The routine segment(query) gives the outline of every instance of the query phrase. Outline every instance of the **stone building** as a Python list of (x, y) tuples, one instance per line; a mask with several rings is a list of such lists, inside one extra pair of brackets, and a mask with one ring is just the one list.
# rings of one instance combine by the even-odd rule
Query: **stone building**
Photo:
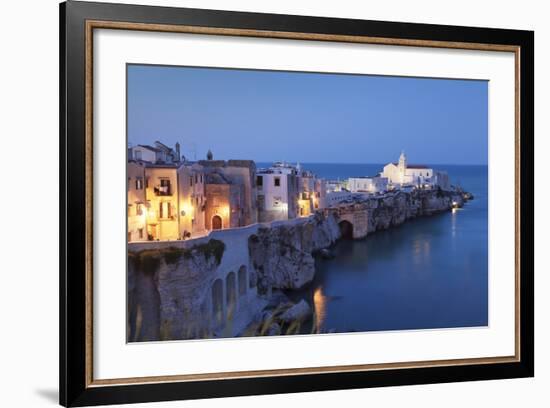
[(147, 203), (145, 193), (145, 166), (141, 163), (132, 161), (127, 163), (127, 229), (128, 241), (143, 241), (147, 240), (147, 232), (146, 219), (147, 211), (146, 207)]
[(300, 166), (297, 164), (298, 180), (298, 216), (308, 216), (316, 210), (321, 209), (326, 207), (326, 197), (327, 189), (325, 180), (316, 177), (316, 175), (309, 171), (301, 170)]
[(242, 185), (243, 191), (243, 196), (241, 204), (242, 212), (242, 224), (247, 225), (258, 222), (256, 178), (256, 166), (253, 160), (202, 160), (197, 163), (204, 168), (205, 175), (213, 173), (221, 174), (228, 183), (236, 185)]
[(239, 183), (232, 183), (222, 174), (216, 172), (206, 173), (205, 196), (206, 200), (205, 211), (205, 228), (208, 230), (214, 230), (239, 227), (247, 225), (245, 221), (243, 204), (246, 202), (244, 195), (244, 185)]
[(177, 171), (178, 186), (179, 224), (179, 235), (182, 239), (206, 235), (205, 213), (206, 207), (205, 182), (205, 175), (204, 168), (197, 163), (181, 165)]
[(161, 164), (145, 163), (145, 193), (148, 205), (147, 214), (147, 234), (149, 240), (175, 240), (180, 238), (179, 224), (178, 181), (178, 166), (175, 164)]

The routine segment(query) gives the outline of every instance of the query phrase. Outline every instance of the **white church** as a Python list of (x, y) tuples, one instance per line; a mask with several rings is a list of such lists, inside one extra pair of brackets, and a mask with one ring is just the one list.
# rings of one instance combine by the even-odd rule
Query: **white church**
[(390, 163), (383, 167), (383, 171), (380, 173), (381, 177), (387, 178), (389, 183), (395, 186), (416, 186), (420, 185), (425, 187), (429, 187), (437, 185), (444, 189), (449, 189), (449, 182), (447, 172), (436, 171), (424, 165), (408, 164), (406, 156), (404, 152), (402, 152), (397, 163)]

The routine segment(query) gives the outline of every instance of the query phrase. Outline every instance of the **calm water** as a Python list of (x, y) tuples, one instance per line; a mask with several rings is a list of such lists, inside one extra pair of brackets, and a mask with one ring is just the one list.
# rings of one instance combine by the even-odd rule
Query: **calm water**
[[(309, 298), (316, 311), (321, 330), (338, 332), (485, 326), (488, 322), (488, 209), (487, 166), (454, 166), (446, 165), (433, 168), (448, 170), (452, 183), (458, 183), (466, 190), (474, 194), (475, 199), (467, 203), (463, 209), (409, 221), (401, 226), (385, 231), (376, 232), (363, 240), (338, 242), (334, 248), (336, 258), (329, 260), (318, 260), (316, 277), (313, 285), (299, 295)], [(381, 170), (382, 165), (303, 164), (303, 168), (310, 169), (320, 176), (333, 179), (361, 175), (373, 175)]]

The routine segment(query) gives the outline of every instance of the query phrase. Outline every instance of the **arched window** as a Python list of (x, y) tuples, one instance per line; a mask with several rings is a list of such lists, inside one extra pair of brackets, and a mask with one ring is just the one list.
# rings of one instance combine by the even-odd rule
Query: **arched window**
[(221, 324), (223, 321), (223, 283), (221, 279), (217, 279), (214, 283), (212, 287), (212, 311), (214, 319), (217, 324)]
[(238, 272), (238, 280), (239, 296), (242, 296), (246, 294), (247, 286), (247, 271), (245, 265), (241, 266)]

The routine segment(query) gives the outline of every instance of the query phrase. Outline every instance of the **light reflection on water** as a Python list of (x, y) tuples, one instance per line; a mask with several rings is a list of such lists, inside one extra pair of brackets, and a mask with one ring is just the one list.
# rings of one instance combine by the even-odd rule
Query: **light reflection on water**
[(323, 326), (326, 314), (326, 305), (327, 299), (324, 295), (322, 291), (322, 286), (318, 286), (314, 291), (313, 296), (313, 300), (315, 315), (315, 328), (314, 333), (320, 333)]

